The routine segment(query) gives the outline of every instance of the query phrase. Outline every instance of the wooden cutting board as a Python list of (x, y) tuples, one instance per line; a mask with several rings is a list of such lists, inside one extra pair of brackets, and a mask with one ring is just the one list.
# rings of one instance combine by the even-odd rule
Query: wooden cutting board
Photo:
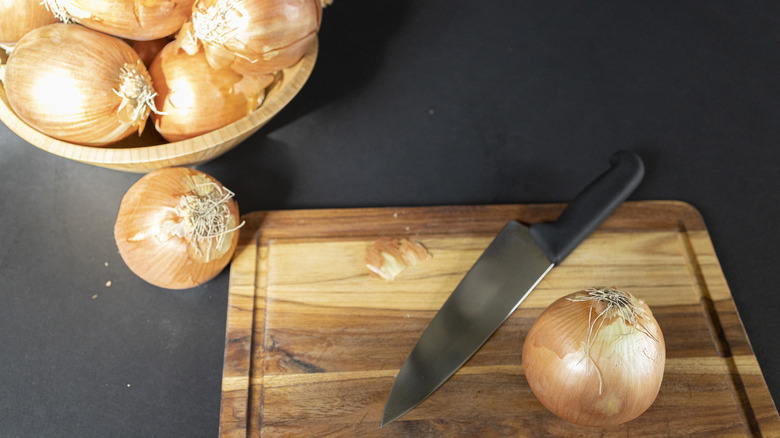
[[(744, 330), (700, 213), (685, 202), (665, 202), (627, 202), (539, 285), (530, 296), (460, 371), (423, 403), (396, 422), (379, 429), (384, 404), (397, 371), (435, 313), (506, 221), (512, 219), (527, 223), (554, 220), (564, 208), (562, 204), (315, 210), (259, 212), (246, 215), (238, 250), (231, 265), (220, 430), (221, 436), (351, 436), (362, 437), (449, 436), (780, 436), (780, 419)], [(537, 401), (523, 375), (521, 352), (526, 332), (543, 309), (558, 297), (590, 286), (616, 286), (633, 293), (648, 302), (665, 335), (667, 351), (664, 380), (656, 401), (643, 415), (623, 425), (602, 429), (578, 427), (558, 419)], [(433, 256), (404, 271), (391, 282), (369, 274), (364, 260), (369, 247), (383, 235), (421, 242)]]

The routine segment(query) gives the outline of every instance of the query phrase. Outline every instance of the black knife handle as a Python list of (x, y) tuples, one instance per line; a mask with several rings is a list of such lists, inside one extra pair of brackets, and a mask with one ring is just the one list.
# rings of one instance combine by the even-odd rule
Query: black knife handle
[(628, 150), (621, 150), (612, 155), (610, 159), (611, 168), (603, 173), (580, 192), (553, 223), (534, 223), (528, 228), (531, 235), (544, 252), (549, 260), (556, 265), (562, 261), (604, 221), (638, 186), (644, 175), (644, 164), (637, 154)]

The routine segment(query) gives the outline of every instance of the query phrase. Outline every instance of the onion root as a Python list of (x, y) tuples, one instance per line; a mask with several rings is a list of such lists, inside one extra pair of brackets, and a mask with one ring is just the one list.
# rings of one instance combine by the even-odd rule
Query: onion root
[(42, 3), (46, 8), (49, 11), (59, 20), (63, 23), (68, 24), (74, 23), (78, 23), (78, 20), (69, 13), (65, 5), (63, 5), (61, 0), (43, 0)]
[[(119, 90), (111, 90), (123, 100), (117, 110), (117, 114), (121, 121), (138, 127), (139, 136), (142, 132), (147, 118), (150, 111), (160, 115), (164, 114), (156, 109), (154, 98), (157, 94), (154, 90), (151, 84), (151, 79), (145, 69), (141, 70), (135, 65), (126, 62), (121, 69), (120, 74), (120, 86)], [(127, 108), (127, 113), (122, 112)]]
[(233, 228), (229, 227), (231, 216), (228, 206), (228, 202), (235, 194), (230, 190), (210, 181), (194, 183), (195, 192), (181, 196), (179, 203), (174, 209), (178, 219), (177, 221), (168, 221), (163, 224), (163, 230), (170, 236), (176, 236), (185, 239), (197, 254), (204, 255), (201, 248), (206, 247), (205, 262), (211, 261), (211, 249), (215, 248), (219, 253), (223, 246), (226, 234), (240, 229), (244, 225), (244, 221)]

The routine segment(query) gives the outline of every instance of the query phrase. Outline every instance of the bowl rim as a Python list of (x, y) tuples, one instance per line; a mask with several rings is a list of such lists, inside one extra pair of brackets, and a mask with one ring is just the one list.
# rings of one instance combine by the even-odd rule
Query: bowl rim
[[(281, 71), (281, 78), (274, 83), (268, 91), (262, 104), (254, 111), (241, 119), (223, 127), (201, 135), (184, 140), (143, 146), (113, 147), (107, 146), (103, 147), (87, 146), (71, 143), (51, 137), (31, 127), (18, 117), (8, 104), (4, 86), (0, 82), (0, 119), (10, 130), (29, 143), (41, 149), (62, 157), (85, 163), (106, 167), (117, 167), (149, 164), (157, 162), (166, 162), (184, 157), (201, 155), (234, 139), (249, 135), (267, 122), (286, 106), (297, 94), (309, 78), (316, 62), (319, 47), (318, 39), (314, 38), (311, 45), (297, 63)], [(219, 154), (226, 152), (240, 142), (224, 148)], [(147, 126), (147, 130), (155, 128)]]

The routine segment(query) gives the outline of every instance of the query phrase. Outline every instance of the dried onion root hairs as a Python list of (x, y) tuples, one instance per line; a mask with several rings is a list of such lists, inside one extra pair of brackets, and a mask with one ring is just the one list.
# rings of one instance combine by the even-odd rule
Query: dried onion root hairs
[(584, 347), (587, 358), (594, 365), (599, 381), (599, 394), (603, 393), (603, 377), (599, 367), (590, 354), (598, 332), (602, 327), (605, 321), (615, 318), (619, 318), (626, 322), (626, 330), (631, 331), (637, 330), (658, 343), (658, 339), (644, 326), (648, 318), (647, 313), (640, 304), (638, 299), (628, 292), (624, 292), (614, 288), (595, 287), (586, 289), (580, 293), (566, 299), (573, 302), (586, 302), (590, 304), (589, 319)]
[(179, 203), (174, 209), (178, 219), (165, 222), (162, 228), (163, 233), (185, 239), (190, 245), (196, 255), (202, 256), (206, 262), (211, 261), (213, 256), (212, 251), (223, 248), (226, 236), (242, 227), (244, 223), (231, 227), (231, 214), (228, 204), (235, 194), (226, 188), (214, 182), (208, 181), (206, 182), (193, 182), (194, 188), (192, 192), (181, 196)]
[(66, 10), (66, 6), (69, 2), (69, 0), (44, 0), (40, 3), (57, 18), (61, 22), (67, 24), (73, 23), (77, 23), (78, 21), (72, 17), (70, 15)]
[(117, 115), (121, 120), (126, 121), (137, 127), (139, 135), (141, 135), (150, 112), (156, 114), (161, 115), (165, 114), (156, 108), (155, 101), (156, 93), (151, 84), (151, 79), (147, 70), (143, 67), (143, 63), (139, 61), (134, 64), (124, 63), (120, 71), (120, 82), (119, 89), (113, 89), (114, 93), (122, 99), (121, 103), (117, 109)]
[(596, 287), (587, 289), (572, 297), (567, 297), (566, 300), (577, 302), (587, 302), (591, 303), (591, 308), (597, 313), (596, 317), (589, 326), (588, 334), (589, 340), (594, 332), (595, 325), (597, 321), (615, 317), (619, 317), (626, 321), (631, 330), (637, 329), (653, 340), (658, 341), (652, 333), (643, 325), (645, 321), (649, 319), (648, 313), (642, 305), (642, 302), (629, 292), (619, 290), (613, 287)]

